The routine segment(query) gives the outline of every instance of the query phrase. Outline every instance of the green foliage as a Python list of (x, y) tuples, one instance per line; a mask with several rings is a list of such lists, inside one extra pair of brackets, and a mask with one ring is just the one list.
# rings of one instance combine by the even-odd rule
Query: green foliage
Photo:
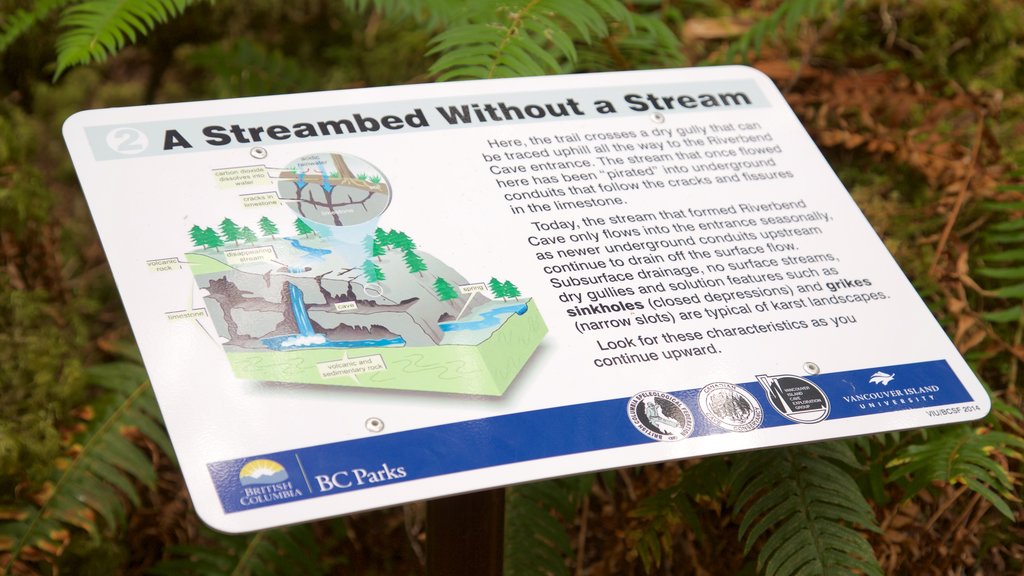
[(1020, 450), (1024, 449), (1024, 439), (1011, 434), (980, 428), (976, 429), (966, 425), (957, 425), (929, 431), (927, 441), (907, 447), (890, 465), (894, 467), (893, 476), (909, 476), (912, 480), (906, 490), (908, 495), (914, 495), (928, 487), (934, 481), (956, 484), (964, 484), (985, 498), (1006, 517), (1012, 520), (1014, 516), (1006, 500), (1019, 500), (1014, 494), (1015, 485), (1007, 470), (995, 460), (995, 456), (1009, 456), (1018, 461), (1024, 460)]
[(296, 218), (293, 224), (296, 231), (299, 235), (306, 236), (315, 232), (302, 218)]
[(29, 9), (19, 8), (4, 17), (3, 25), (0, 29), (0, 52), (6, 51), (12, 43), (21, 37), (42, 21), (52, 16), (57, 11), (68, 4), (73, 0), (38, 0), (31, 4)]
[(848, 4), (847, 13), (838, 21), (835, 34), (823, 52), (823, 57), (903, 69), (911, 77), (930, 83), (939, 78), (949, 78), (963, 86), (974, 89), (1004, 89), (1019, 90), (1022, 79), (1019, 72), (1024, 61), (1024, 50), (1019, 39), (1024, 26), (1024, 6), (1013, 0), (969, 0), (954, 2), (943, 0), (917, 0), (885, 3), (880, 0), (860, 0)]
[[(987, 286), (993, 299), (986, 305), (995, 307), (982, 313), (981, 317), (992, 323), (1024, 326), (1024, 313), (1021, 308), (1024, 297), (1024, 220), (1019, 215), (1024, 209), (1024, 202), (992, 202), (981, 205), (981, 211), (993, 221), (981, 234), (977, 259), (983, 265), (975, 271)], [(1018, 170), (1010, 175), (1011, 182), (1001, 186), (1001, 193), (1024, 193), (1024, 170)]]
[(370, 259), (364, 261), (362, 268), (364, 274), (367, 282), (378, 282), (386, 279), (384, 272)]
[(414, 250), (410, 249), (403, 251), (403, 260), (409, 273), (419, 273), (422, 277), (422, 272), (427, 270), (428, 268), (424, 261)]
[(144, 369), (137, 364), (117, 363), (97, 366), (89, 370), (89, 382), (104, 392), (92, 405), (91, 416), (82, 433), (77, 436), (68, 454), (53, 467), (51, 480), (31, 499), (0, 508), (0, 553), (4, 575), (23, 572), (34, 562), (50, 563), (61, 554), (69, 539), (71, 530), (81, 530), (95, 538), (112, 535), (125, 524), (126, 502), (137, 505), (141, 502), (137, 485), (153, 489), (157, 475), (149, 457), (126, 437), (126, 432), (139, 431), (168, 454), (172, 454), (169, 440), (161, 425), (160, 414)]
[(505, 288), (503, 282), (502, 282), (493, 276), (488, 282), (488, 286), (494, 298), (505, 298)]
[(880, 532), (873, 513), (854, 480), (845, 469), (859, 466), (852, 452), (842, 441), (752, 452), (739, 456), (731, 478), (734, 507), (743, 514), (739, 529), (740, 535), (745, 541), (745, 553), (750, 551), (762, 536), (766, 536), (757, 562), (766, 575), (809, 574), (831, 575), (856, 571), (863, 574), (882, 574), (870, 545), (851, 525), (857, 525), (864, 529)]
[(801, 23), (820, 20), (843, 9), (844, 0), (784, 0), (769, 16), (759, 19), (743, 34), (735, 41), (731, 43), (725, 57), (725, 61), (733, 61), (738, 56), (744, 60), (749, 57), (751, 50), (756, 56), (762, 49), (766, 37), (779, 38), (793, 37)]
[(42, 290), (15, 290), (4, 276), (0, 276), (0, 322), (4, 327), (0, 334), (0, 421), (0, 485), (6, 494), (13, 494), (14, 484), (26, 479), (34, 483), (47, 478), (53, 458), (59, 453), (59, 436), (55, 426), (59, 417), (74, 407), (82, 400), (86, 382), (82, 364), (75, 352), (82, 347), (81, 335), (55, 321), (59, 303)]
[(72, 66), (102, 61), (128, 44), (135, 42), (157, 26), (180, 14), (197, 0), (88, 0), (66, 8), (61, 16), (60, 27), (65, 30), (57, 40), (57, 63), (55, 79)]
[(186, 61), (202, 70), (202, 77), (208, 82), (205, 91), (212, 97), (223, 98), (299, 92), (314, 90), (320, 86), (314, 68), (278, 49), (270, 48), (250, 38), (241, 38), (234, 41), (227, 40), (198, 48), (188, 53)]
[(249, 244), (257, 242), (258, 238), (252, 229), (246, 226), (241, 229), (239, 234), (245, 243)]
[(327, 573), (319, 561), (320, 555), (315, 535), (308, 524), (290, 527), (260, 531), (250, 535), (236, 536), (222, 534), (206, 529), (202, 530), (202, 540), (192, 544), (176, 546), (170, 550), (171, 556), (151, 570), (151, 574), (171, 576), (273, 576), (281, 574), (293, 574), (314, 575)]
[(446, 301), (459, 298), (459, 294), (450, 283), (443, 278), (438, 277), (433, 284), (434, 290), (440, 301)]
[(637, 553), (647, 573), (651, 573), (662, 565), (664, 559), (671, 559), (673, 551), (673, 528), (682, 523), (700, 537), (702, 532), (701, 523), (695, 503), (698, 498), (724, 500), (729, 473), (725, 457), (713, 457), (704, 459), (684, 471), (676, 483), (651, 495), (640, 502), (630, 515), (645, 521), (640, 527), (626, 534), (630, 545)]
[(229, 218), (225, 218), (220, 224), (220, 229), (223, 240), (229, 242), (233, 241), (237, 244), (239, 239), (241, 239), (240, 233), (241, 231), (237, 224)]
[(493, 1), (472, 3), (440, 33), (431, 40), (431, 53), (440, 56), (431, 68), (440, 81), (464, 78), (493, 78), (542, 75), (573, 70), (580, 59), (576, 45), (592, 45), (603, 42), (612, 56), (613, 67), (631, 66), (623, 57), (617, 44), (621, 35), (629, 37), (628, 49), (655, 54), (662, 65), (672, 65), (679, 62), (676, 38), (660, 20), (635, 14), (622, 3), (615, 0), (520, 0), (509, 2)]
[(273, 237), (280, 232), (279, 231), (275, 223), (267, 217), (263, 216), (258, 222), (258, 224), (264, 236), (269, 236)]
[(506, 493), (506, 510), (504, 567), (506, 576), (546, 574), (557, 576), (569, 574), (568, 560), (572, 555), (572, 539), (566, 528), (577, 514), (584, 496), (590, 492), (596, 477), (590, 474), (574, 477), (546, 481), (509, 488)]

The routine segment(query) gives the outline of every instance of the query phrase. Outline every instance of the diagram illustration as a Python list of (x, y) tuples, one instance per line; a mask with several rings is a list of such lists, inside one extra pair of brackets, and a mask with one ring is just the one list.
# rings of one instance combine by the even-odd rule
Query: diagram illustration
[(389, 180), (369, 162), (348, 154), (319, 153), (303, 156), (289, 163), (277, 176), (277, 197), (293, 211), (289, 218), (212, 216), (210, 222), (195, 222), (187, 233), (194, 249), (185, 255), (234, 374), (243, 379), (502, 396), (548, 330), (532, 299), (523, 296), (515, 282), (494, 277), (473, 282), (416, 244), (406, 231), (382, 228), (379, 221), (393, 200)]

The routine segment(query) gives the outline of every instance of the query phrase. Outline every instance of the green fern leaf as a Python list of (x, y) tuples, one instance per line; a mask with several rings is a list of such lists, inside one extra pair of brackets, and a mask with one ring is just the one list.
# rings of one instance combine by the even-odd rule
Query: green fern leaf
[(856, 525), (868, 530), (879, 531), (874, 515), (854, 480), (843, 467), (856, 466), (855, 456), (847, 445), (838, 442), (756, 452), (739, 456), (731, 478), (735, 508), (742, 513), (739, 536), (746, 540), (745, 548), (748, 552), (762, 536), (767, 534), (757, 562), (766, 575), (811, 574), (830, 575), (858, 571), (865, 574), (882, 574), (868, 541), (850, 526)]
[(36, 497), (34, 502), (0, 509), (0, 542), (0, 557), (5, 558), (2, 575), (10, 574), (32, 561), (49, 561), (61, 554), (68, 539), (69, 528), (77, 528), (94, 535), (115, 530), (125, 523), (125, 500), (137, 504), (140, 500), (136, 483), (152, 488), (157, 480), (151, 459), (122, 435), (125, 429), (139, 429), (159, 445), (169, 447), (169, 441), (161, 426), (152, 391), (143, 369), (135, 364), (119, 363), (90, 369), (90, 381), (107, 393), (94, 404), (94, 417), (84, 433), (77, 439), (71, 457), (58, 465), (49, 487)]
[(671, 561), (673, 548), (671, 539), (672, 529), (683, 522), (697, 535), (701, 535), (701, 526), (694, 503), (699, 496), (718, 501), (722, 498), (729, 476), (724, 457), (704, 458), (685, 470), (674, 485), (658, 491), (641, 501), (635, 510), (629, 514), (633, 517), (642, 519), (646, 522), (638, 528), (627, 533), (627, 540), (640, 558), (646, 572), (650, 573), (661, 566), (663, 557)]
[(589, 492), (595, 480), (594, 474), (547, 481), (508, 488), (506, 498), (506, 512), (504, 566), (506, 576), (544, 574), (556, 575), (569, 574), (567, 560), (572, 554), (571, 538), (564, 527), (576, 514), (584, 495)]
[(18, 39), (40, 22), (49, 17), (59, 9), (73, 0), (39, 0), (29, 9), (16, 9), (12, 14), (5, 16), (3, 26), (0, 30), (0, 53), (4, 52)]
[(520, 0), (505, 2), (493, 1), (475, 3), (464, 11), (462, 20), (453, 23), (431, 40), (431, 54), (441, 55), (431, 68), (440, 81), (461, 78), (490, 78), (537, 75), (572, 70), (578, 59), (577, 46), (590, 44), (610, 36), (615, 22), (627, 22), (629, 29), (633, 31), (633, 17), (622, 3), (611, 0)]
[(151, 570), (152, 574), (172, 576), (273, 576), (279, 574), (297, 574), (310, 575), (323, 574), (327, 571), (319, 563), (320, 553), (311, 525), (300, 525), (291, 527), (266, 530), (243, 536), (221, 534), (207, 529), (202, 530), (200, 538), (192, 544), (171, 547), (171, 555)]
[(751, 51), (756, 55), (760, 52), (766, 37), (770, 34), (780, 33), (790, 36), (794, 33), (801, 22), (820, 19), (843, 9), (843, 0), (785, 0), (767, 17), (759, 20), (737, 39), (731, 43), (723, 59), (728, 62), (735, 61), (738, 56), (745, 61)]
[(67, 8), (62, 15), (59, 26), (66, 29), (57, 40), (57, 63), (55, 79), (72, 66), (102, 61), (128, 44), (147, 34), (156, 26), (178, 15), (198, 0), (91, 0)]
[(1007, 433), (962, 425), (944, 428), (929, 434), (925, 442), (907, 447), (891, 464), (894, 476), (906, 476), (912, 478), (907, 490), (908, 498), (936, 481), (950, 483), (962, 483), (985, 498), (998, 510), (1010, 519), (1015, 518), (1006, 500), (1019, 500), (1014, 494), (1015, 482), (1004, 468), (992, 458), (992, 454), (1002, 454), (1020, 461), (1024, 459), (1020, 452), (1024, 447), (1024, 439)]

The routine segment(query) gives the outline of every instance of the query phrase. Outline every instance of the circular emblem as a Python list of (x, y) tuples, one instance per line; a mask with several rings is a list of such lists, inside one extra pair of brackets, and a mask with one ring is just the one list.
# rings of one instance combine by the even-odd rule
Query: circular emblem
[(106, 136), (105, 140), (107, 145), (115, 152), (125, 155), (132, 155), (140, 153), (144, 151), (148, 148), (149, 142), (147, 136), (142, 132), (134, 128), (126, 127), (112, 129)]
[(668, 394), (658, 391), (649, 390), (638, 393), (631, 398), (627, 406), (627, 414), (632, 424), (642, 433), (649, 437), (659, 441), (677, 441), (690, 436), (694, 427), (694, 419), (689, 408), (677, 398)]
[(736, 432), (747, 432), (757, 428), (763, 423), (763, 410), (753, 395), (745, 390), (730, 383), (718, 382), (709, 384), (702, 389), (699, 395), (699, 405), (702, 412), (712, 423), (721, 428)]
[(830, 405), (828, 397), (822, 389), (813, 382), (805, 378), (789, 374), (784, 374), (771, 376), (762, 374), (757, 377), (771, 405), (780, 415), (794, 422), (809, 424), (824, 420), (830, 414)]

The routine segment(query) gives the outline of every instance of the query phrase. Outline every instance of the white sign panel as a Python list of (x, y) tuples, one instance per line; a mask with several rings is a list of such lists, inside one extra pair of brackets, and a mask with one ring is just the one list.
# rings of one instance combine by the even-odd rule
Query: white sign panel
[(425, 85), (92, 111), (76, 114), (64, 131), (198, 512), (217, 530), (237, 532), (584, 471), (974, 419), (988, 412), (990, 400), (834, 175), (769, 78), (747, 67), (726, 67)]

